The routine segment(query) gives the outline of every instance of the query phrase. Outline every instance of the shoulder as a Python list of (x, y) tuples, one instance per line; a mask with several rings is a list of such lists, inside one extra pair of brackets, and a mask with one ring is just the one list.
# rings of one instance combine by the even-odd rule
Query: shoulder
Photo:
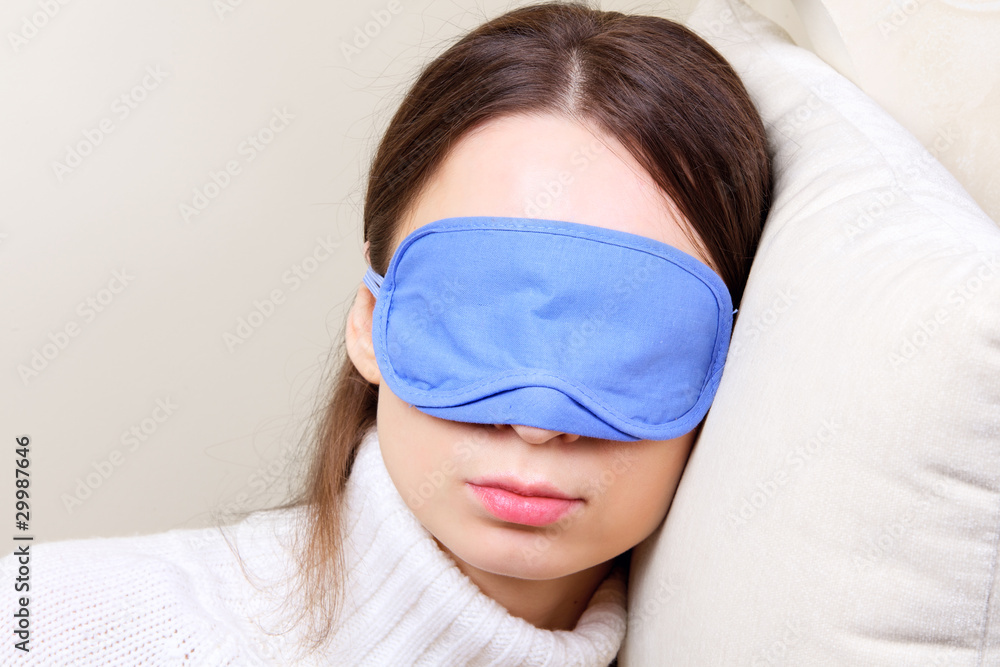
[(281, 537), (294, 510), (257, 513), (232, 526), (174, 530), (157, 534), (129, 537), (95, 538), (22, 545), (0, 561), (0, 571), (5, 581), (21, 581), (19, 592), (1, 596), (0, 611), (7, 619), (24, 605), (28, 616), (30, 657), (39, 664), (175, 664), (187, 660), (199, 664), (263, 664), (252, 655), (257, 634), (248, 620), (260, 597), (244, 575), (243, 559), (264, 569), (283, 564)]

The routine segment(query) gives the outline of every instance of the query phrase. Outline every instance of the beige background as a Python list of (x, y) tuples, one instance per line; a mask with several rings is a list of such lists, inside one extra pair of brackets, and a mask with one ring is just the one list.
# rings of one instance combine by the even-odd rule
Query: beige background
[[(364, 271), (359, 224), (365, 172), (380, 132), (418, 67), (461, 33), (519, 3), (439, 1), (278, 3), (259, 0), (189, 0), (154, 4), (107, 0), (61, 5), (55, 0), (8, 0), (0, 10), (0, 85), (5, 101), (0, 110), (0, 350), (0, 433), (9, 447), (0, 492), (13, 516), (13, 450), (17, 436), (31, 436), (31, 532), (41, 540), (141, 533), (208, 524), (213, 510), (257, 508), (281, 498), (321, 385), (327, 355), (341, 336), (344, 314)], [(981, 66), (997, 55), (981, 27), (997, 20), (996, 2), (949, 2), (946, 9), (924, 6), (901, 26), (908, 31), (926, 30), (932, 37), (900, 32), (883, 41), (859, 2), (830, 3), (829, 11), (813, 2), (752, 2), (787, 28), (798, 43), (815, 49), (863, 87), (875, 86), (881, 102), (931, 147), (940, 128), (962, 127), (941, 158), (996, 220), (995, 164), (998, 103), (995, 71)], [(683, 18), (694, 3), (600, 2), (602, 8)], [(256, 309), (266, 314), (240, 345), (226, 341)], [(186, 220), (181, 208), (207, 189), (213, 196), (204, 210)], [(343, 49), (367, 26), (373, 35), (348, 57)], [(93, 147), (65, 170), (69, 146)], [(947, 39), (929, 28), (949, 21)], [(262, 143), (259, 151), (246, 142), (255, 134)], [(932, 90), (928, 70), (941, 81)], [(1, 537), (3, 554), (14, 548)]]

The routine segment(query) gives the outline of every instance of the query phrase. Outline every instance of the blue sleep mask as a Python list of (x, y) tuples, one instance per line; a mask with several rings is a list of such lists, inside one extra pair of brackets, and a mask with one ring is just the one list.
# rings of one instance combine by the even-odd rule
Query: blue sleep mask
[(397, 397), (427, 414), (447, 420), (486, 424), (519, 424), (609, 440), (672, 439), (695, 429), (707, 412), (717, 391), (729, 345), (734, 311), (726, 284), (708, 266), (677, 248), (643, 236), (579, 223), (508, 217), (454, 217), (431, 222), (408, 234), (394, 253), (384, 278), (369, 267), (363, 281), (377, 299), (373, 315), (373, 346), (382, 377)]

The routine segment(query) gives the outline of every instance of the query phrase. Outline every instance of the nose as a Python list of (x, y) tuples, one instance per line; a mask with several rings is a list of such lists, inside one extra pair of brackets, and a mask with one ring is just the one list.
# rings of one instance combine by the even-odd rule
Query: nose
[[(579, 439), (579, 435), (529, 426), (516, 424), (511, 426), (522, 439), (532, 444), (541, 444), (561, 436), (561, 442), (572, 442)], [(506, 425), (498, 424), (497, 428), (502, 428)]]

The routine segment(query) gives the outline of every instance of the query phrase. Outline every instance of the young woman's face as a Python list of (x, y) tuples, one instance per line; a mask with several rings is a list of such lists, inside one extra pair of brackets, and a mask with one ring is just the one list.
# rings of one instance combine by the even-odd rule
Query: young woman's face
[[(368, 380), (379, 383), (377, 429), (383, 457), (394, 484), (420, 521), (467, 574), (482, 572), (532, 580), (553, 579), (606, 570), (609, 561), (649, 536), (664, 518), (691, 448), (695, 431), (669, 441), (612, 441), (518, 425), (484, 425), (450, 421), (430, 416), (401, 401), (383, 381), (370, 351), (370, 322), (374, 299), (363, 285), (354, 306), (368, 324), (348, 333), (348, 346), (355, 364)], [(604, 227), (653, 238), (676, 247), (708, 263), (706, 256), (685, 236), (680, 218), (646, 173), (617, 141), (573, 121), (557, 116), (515, 116), (494, 120), (462, 138), (422, 193), (396, 237), (396, 244), (421, 225), (446, 217), (484, 215), (556, 219)], [(547, 485), (573, 501), (567, 503), (528, 501), (528, 512), (501, 509), (518, 498), (477, 484), (493, 480), (522, 486)], [(553, 520), (563, 505), (570, 512)], [(360, 347), (357, 338), (369, 337)]]

